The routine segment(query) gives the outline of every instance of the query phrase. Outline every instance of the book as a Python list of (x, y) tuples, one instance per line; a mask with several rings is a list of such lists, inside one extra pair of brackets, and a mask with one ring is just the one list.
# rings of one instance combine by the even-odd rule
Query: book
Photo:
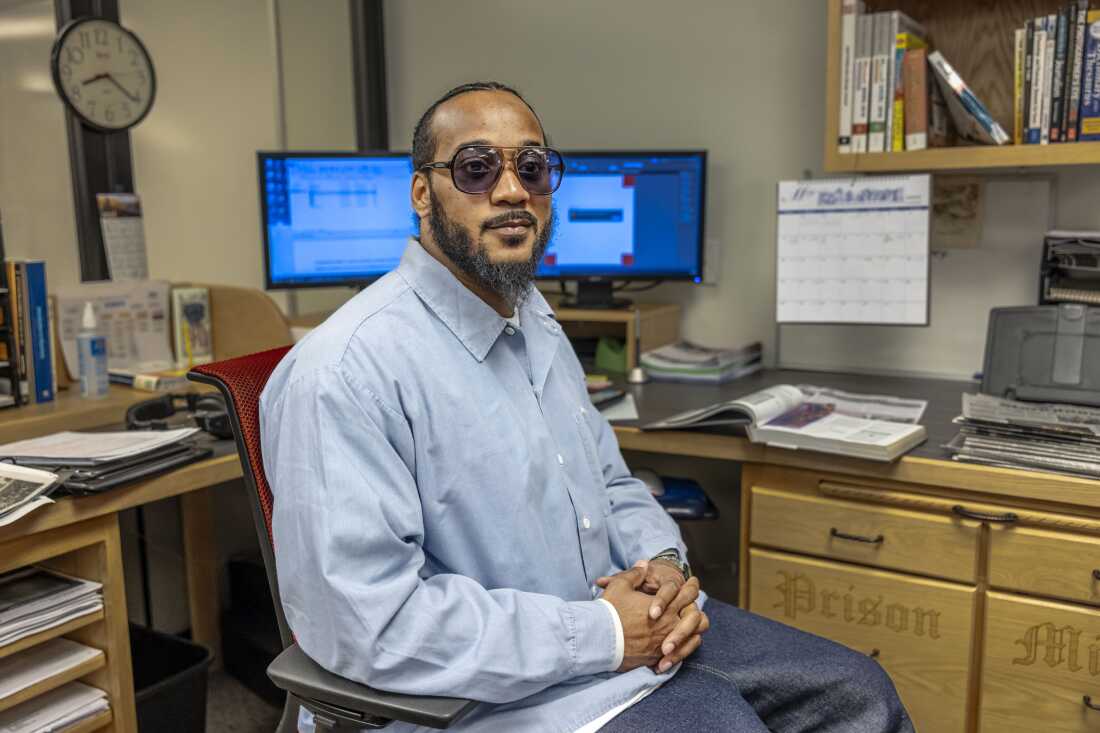
[(906, 149), (905, 142), (906, 129), (905, 118), (907, 104), (904, 82), (904, 60), (907, 51), (922, 48), (926, 45), (923, 38), (911, 32), (903, 32), (897, 34), (895, 41), (893, 105), (890, 150), (896, 152), (900, 152)]
[(1100, 140), (1100, 10), (1090, 10), (1087, 14), (1087, 26), (1085, 34), (1080, 110), (1078, 139), (1082, 141), (1091, 141)]
[(903, 63), (903, 81), (905, 102), (904, 119), (905, 134), (904, 143), (904, 150), (920, 150), (928, 148), (929, 106), (929, 99), (927, 79), (927, 51), (924, 47), (906, 51)]
[(927, 405), (926, 401), (883, 396), (852, 394), (826, 388), (807, 386), (777, 385), (736, 399), (681, 413), (660, 421), (643, 426), (642, 430), (695, 429), (707, 427), (742, 427), (752, 442), (790, 449), (803, 449), (880, 461), (892, 461), (925, 440), (927, 432), (919, 423)]
[(1034, 51), (1036, 24), (1034, 19), (1029, 19), (1025, 26), (1024, 50), (1025, 54), (1023, 71), (1024, 77), (1022, 96), (1022, 113), (1023, 121), (1022, 144), (1031, 144), (1029, 137), (1032, 127), (1032, 110), (1031, 106), (1035, 57)]
[(1061, 142), (1064, 129), (1064, 112), (1066, 77), (1065, 78), (1069, 12), (1064, 8), (1056, 14), (1056, 25), (1051, 82), (1051, 104), (1049, 138), (1051, 143)]
[(188, 391), (191, 384), (186, 377), (186, 370), (172, 370), (144, 373), (119, 369), (109, 369), (109, 381), (114, 384), (118, 384), (142, 391), (157, 392), (175, 392)]
[(887, 109), (886, 113), (884, 150), (888, 152), (893, 150), (893, 146), (895, 126), (895, 96), (899, 79), (898, 70), (901, 60), (897, 55), (897, 39), (900, 34), (907, 33), (917, 37), (924, 38), (926, 34), (923, 26), (901, 11), (890, 11), (887, 15), (888, 54), (886, 76), (886, 101)]
[(857, 17), (853, 90), (852, 153), (867, 153), (872, 58), (874, 19), (872, 15), (863, 14)]
[(55, 375), (53, 361), (53, 343), (51, 335), (46, 276), (46, 264), (42, 261), (29, 261), (23, 263), (24, 305), (23, 317), (27, 320), (26, 327), (27, 337), (27, 363), (30, 385), (28, 389), (36, 403), (51, 402), (55, 397)]
[(1083, 60), (1085, 52), (1086, 31), (1087, 27), (1088, 0), (1079, 0), (1075, 8), (1075, 19), (1072, 45), (1073, 51), (1070, 61), (1070, 66), (1067, 72), (1069, 76), (1069, 94), (1067, 100), (1067, 110), (1066, 139), (1069, 143), (1077, 141), (1079, 133), (1079, 119), (1081, 95)]
[(1001, 145), (1009, 142), (1010, 138), (997, 121), (993, 119), (985, 106), (970, 89), (938, 50), (929, 55), (929, 62), (946, 101), (949, 112), (960, 137), (970, 142)]
[(1023, 140), (1024, 71), (1026, 29), (1016, 29), (1014, 36), (1014, 52), (1013, 56), (1014, 66), (1013, 103), (1013, 144), (1022, 144)]
[(1027, 140), (1027, 144), (1039, 144), (1041, 139), (1042, 114), (1041, 109), (1044, 82), (1043, 71), (1043, 60), (1046, 37), (1046, 17), (1038, 17), (1031, 22), (1034, 29), (1032, 36), (1032, 70), (1029, 100)]
[(891, 56), (893, 45), (889, 31), (889, 13), (873, 13), (873, 35), (871, 61), (870, 106), (868, 129), (868, 152), (885, 152), (887, 111), (889, 98), (887, 81), (889, 69), (889, 60)]
[(841, 32), (840, 87), (840, 105), (838, 135), (838, 149), (840, 153), (850, 153), (852, 149), (852, 137), (854, 65), (857, 17), (863, 12), (863, 0), (843, 0), (842, 9)]
[(1045, 23), (1044, 46), (1042, 58), (1042, 96), (1040, 102), (1040, 144), (1045, 145), (1050, 143), (1050, 126), (1053, 79), (1054, 57), (1056, 38), (1056, 16), (1052, 14), (1046, 17)]
[(754, 373), (762, 368), (762, 347), (759, 341), (738, 349), (717, 349), (705, 347), (686, 341), (680, 341), (643, 353), (639, 361), (650, 377), (656, 381), (697, 382), (701, 383), (720, 384)]
[(929, 90), (928, 99), (928, 147), (947, 147), (954, 143), (954, 130), (950, 121), (950, 114), (948, 110), (946, 101), (938, 83), (934, 81), (927, 85)]

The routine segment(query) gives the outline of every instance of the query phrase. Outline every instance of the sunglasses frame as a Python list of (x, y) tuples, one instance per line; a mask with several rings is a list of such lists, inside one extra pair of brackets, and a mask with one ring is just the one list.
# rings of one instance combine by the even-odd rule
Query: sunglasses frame
[[(449, 170), (452, 183), (457, 190), (468, 195), (482, 195), (491, 191), (499, 182), (506, 167), (511, 165), (521, 186), (531, 195), (544, 196), (550, 196), (558, 189), (565, 174), (565, 157), (559, 150), (546, 146), (502, 146), (478, 144), (460, 146), (449, 161), (441, 161), (423, 164), (418, 170)], [(467, 191), (460, 187), (455, 179), (454, 165), (459, 155), (464, 151), (469, 149), (491, 149), (499, 155), (504, 163), (499, 168), (495, 178), (484, 191), (476, 192)], [(561, 174), (552, 190), (546, 193), (531, 191), (527, 186), (523, 178), (515, 167), (515, 161), (521, 152), (527, 150), (548, 151), (557, 155), (561, 162), (559, 166), (550, 166), (551, 170), (560, 167)], [(518, 151), (509, 158), (505, 155), (504, 151)]]

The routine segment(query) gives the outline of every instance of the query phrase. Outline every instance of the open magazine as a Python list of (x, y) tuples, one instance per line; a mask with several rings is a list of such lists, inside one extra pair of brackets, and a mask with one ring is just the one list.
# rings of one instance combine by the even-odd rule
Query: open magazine
[(878, 395), (860, 395), (822, 387), (779, 385), (761, 390), (737, 399), (686, 412), (643, 426), (642, 430), (691, 429), (720, 426), (744, 426), (750, 441), (778, 447), (798, 448), (883, 461), (893, 460), (926, 439), (926, 430), (918, 423), (927, 405), (926, 401)]

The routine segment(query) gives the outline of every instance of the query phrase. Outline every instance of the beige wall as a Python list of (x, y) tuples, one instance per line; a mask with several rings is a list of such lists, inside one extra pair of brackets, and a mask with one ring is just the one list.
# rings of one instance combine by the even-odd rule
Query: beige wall
[(49, 71), (50, 50), (55, 33), (53, 0), (0, 0), (0, 195), (0, 216), (6, 256), (48, 260), (49, 286), (53, 288), (79, 283), (75, 220), (64, 107), (54, 90)]
[(710, 151), (706, 229), (722, 246), (718, 286), (663, 285), (647, 297), (684, 304), (683, 334), (713, 346), (762, 339), (771, 354), (773, 335), (775, 181), (800, 176), (804, 168), (816, 168), (821, 160), (825, 3), (802, 0), (720, 0), (676, 4), (661, 0), (562, 0), (550, 2), (391, 0), (385, 4), (387, 71), (389, 79), (391, 148), (409, 149), (413, 125), (425, 107), (451, 85), (490, 77), (519, 87), (539, 112), (555, 144), (563, 148), (706, 148)]

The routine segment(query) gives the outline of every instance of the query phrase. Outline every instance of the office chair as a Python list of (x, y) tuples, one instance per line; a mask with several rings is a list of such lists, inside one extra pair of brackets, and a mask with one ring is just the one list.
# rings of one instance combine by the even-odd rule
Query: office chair
[(277, 733), (291, 733), (296, 730), (299, 704), (314, 713), (318, 733), (338, 733), (366, 728), (381, 728), (396, 720), (437, 728), (447, 728), (477, 704), (468, 700), (437, 697), (404, 695), (379, 691), (331, 673), (309, 658), (294, 641), (281, 605), (278, 587), (271, 524), (273, 498), (262, 464), (259, 422), (259, 397), (272, 372), (290, 347), (282, 347), (196, 367), (188, 373), (189, 380), (215, 386), (224, 396), (241, 463), (270, 588), (274, 602), (283, 651), (268, 667), (267, 674), (277, 687), (287, 692), (287, 700)]

